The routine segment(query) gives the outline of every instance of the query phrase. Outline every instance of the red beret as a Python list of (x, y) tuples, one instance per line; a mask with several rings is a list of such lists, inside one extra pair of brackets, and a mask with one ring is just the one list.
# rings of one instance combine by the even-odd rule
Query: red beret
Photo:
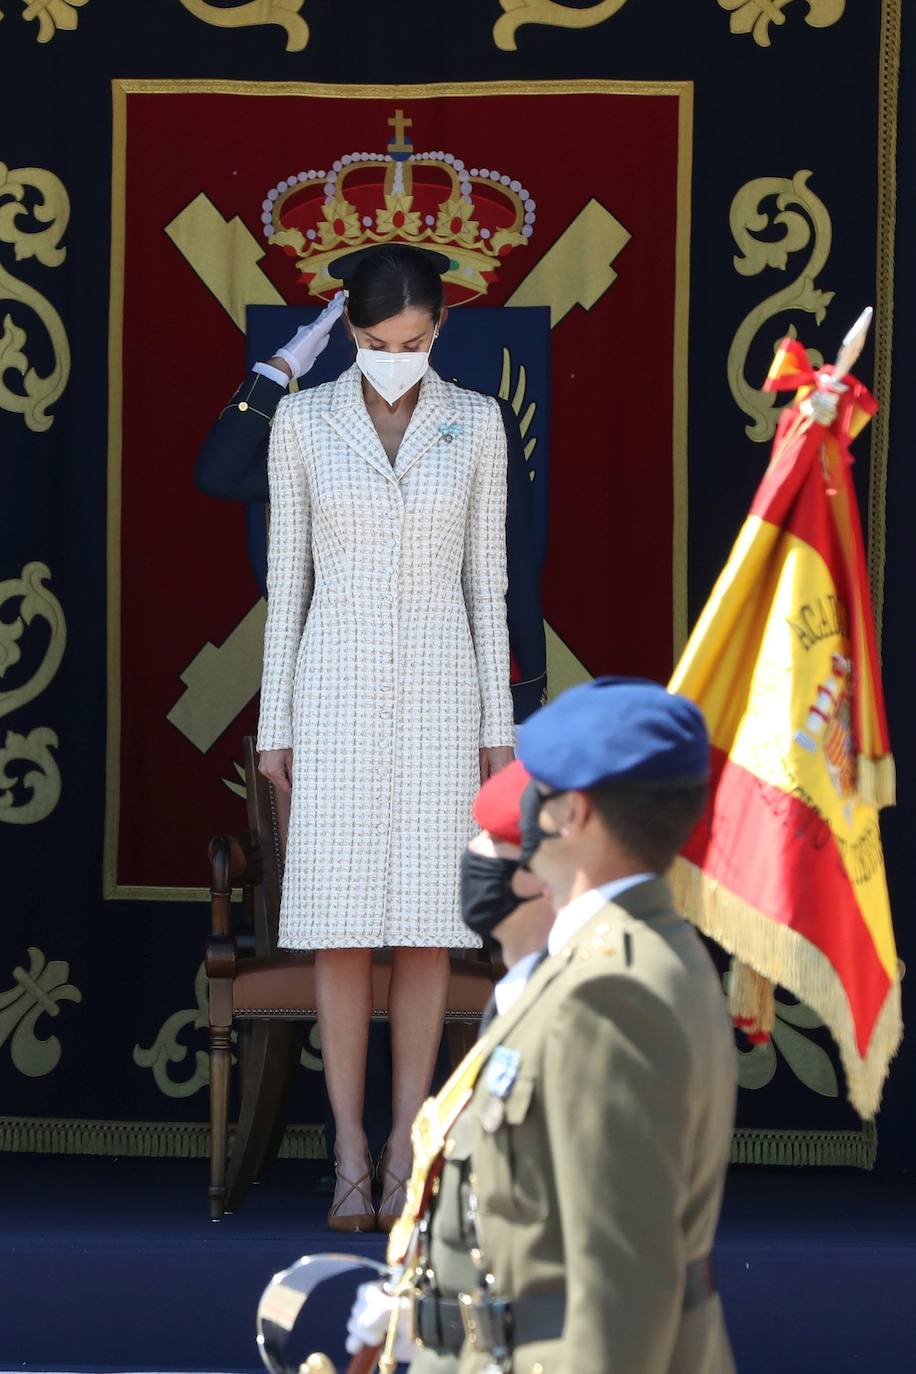
[(532, 778), (520, 761), (516, 760), (490, 778), (482, 787), (478, 793), (473, 806), (473, 814), (480, 827), (495, 838), (516, 845), (520, 845), (519, 812), (521, 795)]

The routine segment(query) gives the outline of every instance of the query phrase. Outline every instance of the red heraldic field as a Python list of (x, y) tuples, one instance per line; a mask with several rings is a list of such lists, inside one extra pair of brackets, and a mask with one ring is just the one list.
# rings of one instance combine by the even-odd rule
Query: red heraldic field
[(804, 401), (817, 382), (800, 344), (787, 339), (777, 354), (767, 388), (800, 388), (781, 418), (770, 463), (741, 533), (669, 685), (698, 703), (706, 715), (714, 752), (710, 806), (675, 867), (675, 883), (686, 914), (737, 958), (732, 1009), (752, 1038), (764, 1038), (772, 1025), (772, 988), (780, 983), (820, 1015), (840, 1047), (852, 1104), (866, 1119), (876, 1112), (888, 1065), (901, 1036), (900, 989), (877, 809), (893, 800), (894, 780), (877, 658), (860, 522), (851, 475), (848, 445), (876, 409), (874, 399), (851, 377), (829, 430), (805, 413)]

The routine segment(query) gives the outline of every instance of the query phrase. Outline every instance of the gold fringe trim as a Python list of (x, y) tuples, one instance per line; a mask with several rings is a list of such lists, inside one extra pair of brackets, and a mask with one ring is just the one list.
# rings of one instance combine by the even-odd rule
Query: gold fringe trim
[(878, 758), (859, 755), (857, 761), (857, 781), (859, 796), (863, 805), (871, 806), (879, 809), (896, 804), (896, 774), (893, 754), (887, 754)]
[[(48, 1119), (17, 1117), (0, 1117), (0, 1151), (46, 1154), (68, 1154), (102, 1156), (165, 1158), (208, 1158), (210, 1151), (210, 1129), (206, 1123), (193, 1123)], [(287, 1159), (325, 1159), (326, 1155), (323, 1126), (314, 1125), (288, 1126), (278, 1156)], [(234, 1135), (230, 1130), (230, 1147)]]
[(860, 1131), (848, 1130), (837, 1131), (742, 1129), (734, 1131), (730, 1160), (732, 1164), (767, 1166), (807, 1167), (855, 1167), (869, 1171), (873, 1169), (877, 1153), (877, 1133), (873, 1123), (869, 1122)]
[(775, 984), (781, 984), (813, 1009), (830, 1031), (837, 1043), (847, 1079), (849, 1101), (863, 1119), (872, 1119), (878, 1108), (889, 1064), (900, 1043), (903, 1030), (899, 979), (893, 981), (874, 1025), (866, 1057), (859, 1055), (851, 1012), (846, 992), (832, 964), (818, 949), (797, 932), (772, 920), (711, 878), (683, 857), (678, 857), (669, 877), (680, 909), (702, 932)]
[[(209, 1156), (209, 1127), (203, 1123), (125, 1122), (0, 1117), (0, 1152), (131, 1157), (204, 1159)], [(872, 1170), (877, 1152), (877, 1136), (872, 1123), (866, 1123), (861, 1131), (812, 1131), (756, 1128), (734, 1130), (730, 1159), (733, 1164), (750, 1165), (845, 1166)], [(326, 1159), (322, 1126), (295, 1126), (288, 1128), (279, 1155), (286, 1159)]]
[(729, 983), (729, 1003), (732, 1016), (748, 1034), (770, 1036), (775, 1023), (775, 990), (772, 982), (762, 977), (753, 969), (739, 959), (734, 960)]

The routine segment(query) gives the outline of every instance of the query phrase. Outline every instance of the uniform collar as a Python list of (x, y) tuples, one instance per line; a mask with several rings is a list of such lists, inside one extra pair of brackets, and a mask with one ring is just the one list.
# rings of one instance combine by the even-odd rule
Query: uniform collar
[(640, 884), (654, 880), (658, 875), (654, 873), (638, 873), (614, 880), (584, 893), (559, 910), (548, 938), (548, 950), (552, 956), (565, 947), (604, 906), (615, 901), (625, 891)]
[[(497, 1016), (478, 1042), (480, 1052), (484, 1060), (504, 1041), (534, 1008), (547, 986), (563, 972), (575, 957), (577, 948), (592, 936), (606, 937), (607, 910), (613, 912), (616, 904), (619, 918), (629, 915), (645, 921), (651, 921), (673, 912), (671, 891), (665, 878), (650, 874), (651, 881), (645, 881), (645, 875), (634, 875), (620, 881), (620, 887), (610, 883), (597, 891), (600, 895), (596, 910), (591, 913), (570, 936), (561, 949), (555, 951), (548, 946), (549, 957), (537, 962), (530, 970), (522, 992), (505, 1013)], [(617, 893), (611, 904), (605, 895), (609, 890)]]
[(529, 977), (534, 967), (541, 958), (541, 951), (535, 951), (517, 961), (495, 985), (494, 992), (497, 1014), (502, 1015), (512, 1007), (524, 991)]

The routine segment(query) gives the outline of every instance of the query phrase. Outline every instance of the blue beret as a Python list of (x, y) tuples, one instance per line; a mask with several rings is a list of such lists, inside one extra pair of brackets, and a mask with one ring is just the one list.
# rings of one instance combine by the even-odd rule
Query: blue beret
[(709, 776), (709, 742), (704, 718), (699, 708), (686, 698), (669, 692), (657, 682), (621, 677), (603, 677), (570, 689), (532, 716), (519, 728), (517, 753), (531, 776), (555, 789), (583, 789), (602, 782), (642, 781), (646, 782), (703, 781)]

